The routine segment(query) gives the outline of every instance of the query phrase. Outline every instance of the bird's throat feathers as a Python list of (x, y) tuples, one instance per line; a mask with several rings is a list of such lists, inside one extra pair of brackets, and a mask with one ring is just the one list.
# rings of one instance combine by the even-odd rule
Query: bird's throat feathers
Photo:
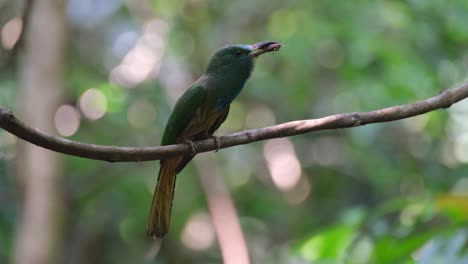
[(253, 68), (253, 62), (249, 65), (243, 65), (243, 67), (229, 67), (229, 69), (222, 69), (214, 73), (205, 73), (205, 75), (207, 82), (206, 86), (210, 94), (214, 95), (213, 97), (214, 101), (212, 102), (214, 105), (215, 111), (221, 111), (226, 107), (239, 95), (252, 72)]

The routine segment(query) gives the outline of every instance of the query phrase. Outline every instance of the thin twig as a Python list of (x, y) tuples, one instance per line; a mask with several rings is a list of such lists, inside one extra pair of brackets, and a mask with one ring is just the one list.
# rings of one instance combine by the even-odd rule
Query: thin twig
[[(410, 104), (394, 106), (369, 112), (359, 112), (338, 114), (316, 119), (294, 121), (277, 125), (251, 130), (244, 131), (220, 137), (221, 149), (268, 139), (292, 136), (316, 131), (361, 126), (372, 123), (387, 122), (411, 117), (447, 107), (468, 97), (468, 81), (453, 88), (445, 90), (436, 96)], [(0, 106), (0, 127), (21, 139), (50, 150), (70, 155), (91, 159), (113, 162), (126, 162), (160, 160), (171, 156), (188, 154), (193, 151), (188, 144), (179, 144), (166, 146), (148, 147), (128, 147), (106, 146), (83, 143), (49, 135), (27, 126), (15, 117), (10, 110)], [(194, 142), (198, 153), (212, 151), (218, 147), (213, 138)]]

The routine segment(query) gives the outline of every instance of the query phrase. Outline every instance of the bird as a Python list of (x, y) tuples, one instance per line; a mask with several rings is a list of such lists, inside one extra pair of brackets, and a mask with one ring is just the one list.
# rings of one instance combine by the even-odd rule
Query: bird
[(176, 177), (194, 157), (197, 152), (193, 141), (210, 138), (216, 141), (218, 151), (221, 142), (213, 134), (227, 118), (231, 102), (238, 96), (253, 71), (255, 59), (266, 53), (279, 50), (282, 46), (278, 42), (270, 41), (263, 41), (250, 45), (228, 45), (218, 50), (211, 58), (204, 72), (185, 92), (177, 101), (165, 127), (161, 142), (161, 146), (182, 143), (188, 143), (192, 149), (192, 153), (182, 156), (172, 157), (160, 160), (160, 167), (151, 205), (147, 229), (148, 236), (153, 239), (163, 238), (168, 233), (173, 199), (175, 188)]

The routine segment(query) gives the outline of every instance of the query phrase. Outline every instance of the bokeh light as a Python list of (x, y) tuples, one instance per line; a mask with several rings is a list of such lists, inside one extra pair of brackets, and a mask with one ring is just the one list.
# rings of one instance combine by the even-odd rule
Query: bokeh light
[(138, 39), (132, 49), (125, 55), (120, 63), (113, 69), (111, 71), (109, 78), (111, 82), (130, 88), (135, 86), (149, 79), (155, 78), (159, 73), (161, 59), (165, 50), (166, 33), (168, 29), (168, 25), (165, 21), (158, 19), (153, 19), (146, 23), (142, 36)]
[(173, 104), (181, 96), (194, 80), (193, 76), (190, 75), (189, 70), (186, 63), (183, 61), (174, 57), (169, 54), (169, 55), (161, 69), (160, 80), (168, 96), (168, 98)]
[(306, 200), (309, 196), (311, 192), (311, 186), (309, 181), (307, 177), (303, 176), (302, 178), (301, 176), (299, 183), (294, 186), (295, 187), (286, 192), (286, 198), (289, 203), (294, 205), (296, 204), (300, 204)]
[(268, 168), (274, 183), (280, 190), (285, 191), (294, 188), (301, 178), (301, 167), (295, 152), (294, 147), (290, 140), (286, 138), (269, 140), (264, 147), (264, 157), (267, 163)]
[(181, 237), (182, 242), (186, 247), (195, 251), (199, 251), (209, 249), (213, 245), (215, 238), (215, 234), (213, 226), (209, 214), (202, 212), (197, 212), (190, 216), (182, 232)]
[(107, 106), (107, 100), (104, 94), (100, 91), (94, 88), (90, 88), (83, 93), (80, 97), (79, 102), (79, 106), (81, 111), (85, 117), (91, 120), (96, 120), (102, 118), (106, 112)]
[(15, 17), (7, 22), (3, 27), (0, 34), (1, 34), (1, 42), (4, 49), (9, 50), (13, 48), (16, 43), (19, 39), (22, 31), (23, 23), (22, 19), (19, 17)]
[(133, 47), (138, 39), (139, 36), (137, 32), (133, 31), (128, 31), (121, 33), (116, 39), (113, 45), (112, 50), (115, 56), (122, 57)]
[(63, 136), (70, 136), (74, 134), (78, 131), (80, 124), (80, 115), (74, 106), (68, 105), (61, 105), (57, 110), (55, 114), (54, 121), (56, 129), (59, 134)]

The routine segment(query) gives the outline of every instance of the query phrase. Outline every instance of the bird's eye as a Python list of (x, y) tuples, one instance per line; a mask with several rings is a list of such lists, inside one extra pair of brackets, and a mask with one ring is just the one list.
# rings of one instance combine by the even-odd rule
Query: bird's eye
[(236, 55), (239, 56), (242, 54), (242, 51), (238, 50), (237, 52), (236, 50)]

